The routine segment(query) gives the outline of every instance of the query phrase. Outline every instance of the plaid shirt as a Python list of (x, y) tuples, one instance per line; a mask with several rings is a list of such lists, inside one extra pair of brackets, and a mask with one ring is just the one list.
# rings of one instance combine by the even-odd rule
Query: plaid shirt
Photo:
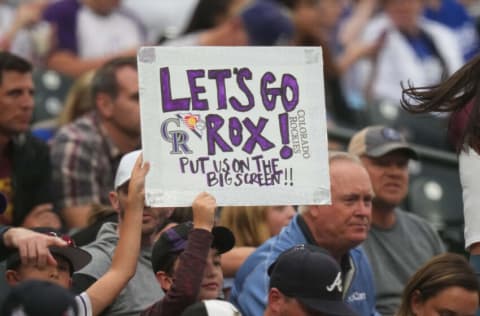
[(68, 207), (86, 205), (97, 203), (109, 205), (108, 193), (113, 189), (113, 180), (121, 155), (119, 150), (102, 130), (96, 113), (92, 111), (60, 129), (55, 136), (51, 143), (51, 157), (53, 169), (53, 185), (57, 204), (62, 209)]

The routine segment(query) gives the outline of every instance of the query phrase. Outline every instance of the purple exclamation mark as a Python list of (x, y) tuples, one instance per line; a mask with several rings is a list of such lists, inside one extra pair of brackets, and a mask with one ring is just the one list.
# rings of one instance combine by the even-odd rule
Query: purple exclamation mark
[(288, 145), (290, 141), (289, 136), (288, 113), (284, 113), (279, 115), (280, 131), (283, 146), (280, 151), (280, 155), (283, 159), (287, 159), (291, 157), (293, 153), (293, 151)]

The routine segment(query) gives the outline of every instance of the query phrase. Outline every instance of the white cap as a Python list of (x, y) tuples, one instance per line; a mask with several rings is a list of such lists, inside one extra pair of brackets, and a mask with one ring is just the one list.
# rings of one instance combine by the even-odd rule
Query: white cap
[(136, 160), (142, 151), (141, 150), (137, 150), (126, 154), (122, 157), (117, 170), (114, 181), (114, 190), (117, 190), (118, 188), (129, 180), (130, 180), (132, 172), (134, 168)]
[(189, 306), (182, 314), (182, 316), (241, 316), (241, 314), (236, 307), (229, 302), (220, 300), (204, 300)]

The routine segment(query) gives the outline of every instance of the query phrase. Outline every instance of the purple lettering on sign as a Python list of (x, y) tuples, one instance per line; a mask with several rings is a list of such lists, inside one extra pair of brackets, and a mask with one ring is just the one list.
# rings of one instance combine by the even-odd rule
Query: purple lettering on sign
[(281, 138), (283, 146), (280, 151), (280, 155), (283, 159), (287, 159), (293, 156), (293, 151), (291, 147), (287, 146), (290, 142), (289, 132), (288, 117), (288, 113), (284, 113), (279, 115), (279, 121)]
[[(299, 100), (299, 88), (298, 83), (296, 79), (293, 75), (289, 74), (284, 74), (282, 78), (282, 91), (283, 89), (282, 98), (282, 103), (284, 107), (285, 111), (289, 112), (295, 109), (295, 108), (298, 104)], [(287, 88), (291, 88), (290, 89), (292, 93), (292, 97), (290, 101), (287, 97)]]
[(160, 68), (160, 83), (162, 95), (162, 106), (163, 112), (181, 111), (185, 111), (189, 110), (190, 100), (189, 98), (172, 99), (170, 79), (170, 73), (168, 67)]
[(223, 118), (221, 116), (214, 114), (210, 114), (206, 116), (207, 140), (208, 155), (215, 155), (215, 149), (217, 144), (223, 152), (230, 152), (234, 150), (230, 147), (218, 133), (218, 130), (223, 126), (224, 122)]
[(199, 99), (199, 94), (205, 92), (205, 87), (197, 85), (196, 78), (205, 78), (205, 70), (187, 70), (187, 74), (190, 90), (191, 96), (192, 110), (208, 110), (208, 101), (204, 99)]
[(242, 142), (243, 138), (242, 132), (243, 130), (242, 125), (239, 119), (235, 117), (233, 117), (229, 119), (229, 135), (231, 143), (235, 146), (240, 146)]
[(226, 109), (227, 107), (227, 97), (225, 83), (225, 79), (230, 78), (231, 78), (232, 75), (230, 70), (228, 69), (220, 69), (218, 70), (209, 70), (208, 73), (208, 78), (211, 79), (215, 79), (217, 90), (217, 99), (218, 109)]
[(269, 111), (273, 110), (275, 108), (277, 96), (280, 95), (281, 91), (279, 88), (268, 88), (268, 84), (275, 82), (276, 78), (271, 72), (267, 72), (262, 76), (261, 80), (261, 84), (260, 88), (262, 100), (264, 107)]
[(244, 119), (243, 122), (244, 125), (250, 133), (251, 135), (247, 140), (243, 146), (242, 150), (250, 154), (252, 153), (257, 143), (260, 146), (263, 152), (276, 146), (261, 134), (264, 129), (266, 124), (267, 124), (268, 120), (267, 118), (260, 117), (256, 126), (249, 118)]
[(236, 97), (231, 97), (229, 100), (232, 107), (236, 110), (240, 112), (244, 112), (248, 111), (254, 107), (254, 97), (252, 93), (249, 89), (244, 80), (252, 80), (252, 72), (247, 68), (240, 68), (238, 71), (235, 67), (234, 72), (237, 77), (237, 83), (240, 90), (244, 93), (247, 98), (248, 102), (247, 104), (241, 104)]

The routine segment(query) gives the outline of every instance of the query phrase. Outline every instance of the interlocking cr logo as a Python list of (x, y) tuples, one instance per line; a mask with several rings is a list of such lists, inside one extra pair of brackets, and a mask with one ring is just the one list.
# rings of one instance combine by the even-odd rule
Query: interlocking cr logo
[(172, 148), (169, 154), (189, 154), (193, 153), (188, 147), (187, 142), (188, 144), (189, 137), (187, 133), (181, 129), (169, 130), (169, 126), (172, 122), (178, 129), (180, 126), (180, 118), (169, 118), (162, 123), (161, 128), (161, 135), (164, 140), (172, 144)]

